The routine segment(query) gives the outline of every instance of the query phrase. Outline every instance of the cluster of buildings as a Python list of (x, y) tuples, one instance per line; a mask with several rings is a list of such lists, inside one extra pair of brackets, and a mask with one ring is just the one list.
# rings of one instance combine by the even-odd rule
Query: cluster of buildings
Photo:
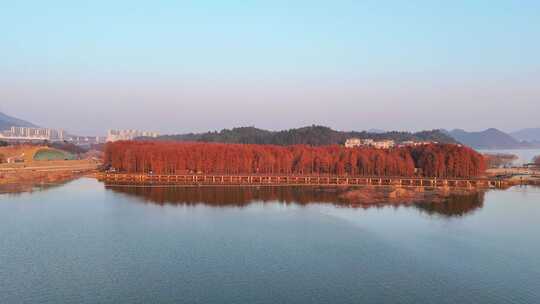
[(4, 131), (0, 131), (0, 140), (14, 142), (39, 142), (43, 141), (56, 142), (64, 141), (83, 146), (108, 142), (108, 141), (112, 142), (120, 140), (132, 140), (138, 137), (157, 137), (160, 135), (155, 132), (142, 131), (136, 130), (108, 130), (107, 137), (93, 136), (78, 136), (67, 134), (64, 130), (60, 129), (29, 127), (20, 127), (14, 126), (9, 129)]
[(431, 144), (437, 142), (423, 141), (406, 141), (402, 142), (398, 145), (396, 143), (394, 140), (385, 139), (383, 140), (366, 139), (354, 138), (348, 138), (344, 144), (346, 148), (363, 147), (370, 147), (378, 149), (389, 149), (398, 146), (417, 146)]
[(395, 146), (395, 142), (392, 140), (380, 140), (368, 139), (352, 138), (348, 138), (345, 143), (345, 147), (349, 148), (360, 147), (371, 147), (379, 149), (386, 149), (391, 148)]
[(66, 139), (66, 134), (64, 130), (58, 129), (45, 128), (25, 127), (17, 127), (13, 126), (7, 131), (0, 132), (0, 139), (13, 140), (37, 140), (58, 141), (62, 141)]
[(155, 138), (159, 136), (159, 134), (155, 132), (144, 131), (134, 130), (108, 130), (106, 141), (108, 142), (112, 142), (122, 140), (132, 140), (138, 137), (150, 137)]
[(8, 130), (4, 131), (0, 131), (0, 140), (15, 142), (39, 142), (43, 141), (56, 142), (64, 141), (79, 145), (88, 145), (101, 143), (105, 142), (105, 138), (97, 136), (79, 136), (71, 135), (60, 129), (30, 127), (17, 127), (13, 126)]
[(404, 141), (400, 143), (400, 146), (419, 146), (432, 144), (436, 144), (439, 142), (431, 141)]

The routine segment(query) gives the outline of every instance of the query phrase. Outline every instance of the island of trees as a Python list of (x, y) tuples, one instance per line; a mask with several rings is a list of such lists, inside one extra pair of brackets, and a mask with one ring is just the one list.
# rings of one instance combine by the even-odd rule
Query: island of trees
[(377, 149), (368, 147), (348, 148), (336, 145), (322, 146), (295, 145), (291, 146), (186, 142), (157, 141), (122, 141), (106, 144), (104, 162), (106, 167), (113, 168), (117, 172), (130, 173), (177, 174), (192, 174), (196, 173), (215, 174), (317, 174), (363, 176), (412, 176), (469, 178), (482, 175), (486, 167), (484, 157), (470, 148), (454, 144), (435, 144), (387, 149)]
[[(224, 129), (218, 132), (193, 133), (174, 135), (166, 135), (158, 137), (158, 140), (171, 141), (204, 142), (236, 143), (249, 144), (262, 144), (281, 145), (285, 146), (302, 144), (315, 146), (334, 145), (338, 145), (342, 144), (349, 138), (357, 138), (364, 139), (368, 138), (376, 140), (390, 139), (396, 142), (411, 141), (429, 141), (441, 143), (458, 143), (442, 130), (436, 130), (416, 132), (415, 133), (394, 131), (389, 132), (345, 131), (340, 131), (334, 130), (328, 127), (314, 125), (305, 127), (278, 131), (272, 131), (251, 127), (241, 127), (230, 129)], [(156, 138), (145, 138), (152, 141)]]

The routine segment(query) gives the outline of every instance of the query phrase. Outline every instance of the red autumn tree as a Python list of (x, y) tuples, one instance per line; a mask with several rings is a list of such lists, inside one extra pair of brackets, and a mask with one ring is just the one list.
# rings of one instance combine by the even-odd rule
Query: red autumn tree
[(286, 146), (185, 142), (120, 141), (113, 143), (107, 143), (105, 151), (105, 163), (119, 172), (134, 173), (177, 174), (197, 173), (220, 174), (300, 174), (364, 176), (412, 176), (420, 172), (423, 176), (436, 177), (472, 177), (481, 175), (485, 169), (485, 162), (483, 156), (469, 148), (463, 146), (438, 144), (387, 149), (378, 149), (365, 147), (353, 148), (345, 148), (337, 145), (316, 147), (304, 145)]

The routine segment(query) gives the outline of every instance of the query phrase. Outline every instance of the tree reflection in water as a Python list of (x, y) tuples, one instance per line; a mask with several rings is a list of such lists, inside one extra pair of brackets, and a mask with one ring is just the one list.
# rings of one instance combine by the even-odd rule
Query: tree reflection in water
[[(160, 205), (206, 205), (216, 207), (243, 207), (256, 202), (270, 203), (277, 202), (288, 204), (306, 205), (311, 204), (332, 204), (339, 207), (356, 208), (379, 208), (387, 206), (408, 206), (416, 208), (431, 215), (440, 215), (448, 217), (463, 216), (483, 206), (484, 192), (453, 192), (402, 190), (409, 194), (395, 197), (395, 189), (387, 188), (368, 188), (328, 187), (263, 186), (255, 187), (228, 186), (214, 187), (134, 186), (109, 186), (105, 187), (115, 192), (137, 197), (145, 202)], [(361, 193), (360, 199), (351, 194)]]
[(451, 194), (440, 201), (428, 201), (418, 202), (414, 204), (415, 207), (431, 215), (442, 215), (448, 217), (452, 217), (463, 216), (469, 214), (483, 206), (485, 192), (472, 192), (465, 194)]

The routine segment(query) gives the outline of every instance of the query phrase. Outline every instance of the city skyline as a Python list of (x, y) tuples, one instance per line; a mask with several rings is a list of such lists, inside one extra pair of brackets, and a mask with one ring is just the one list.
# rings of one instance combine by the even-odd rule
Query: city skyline
[(341, 130), (361, 130), (375, 128), (388, 130), (463, 129), (475, 131), (493, 127), (506, 131), (538, 126), (540, 90), (540, 62), (536, 56), (540, 51), (540, 21), (537, 17), (540, 4), (533, 1), (514, 3), (494, 1), (440, 3), (395, 1), (384, 5), (374, 1), (329, 3), (300, 1), (293, 4), (279, 1), (266, 4), (203, 1), (195, 3), (145, 3), (134, 1), (94, 1), (85, 5), (75, 5), (68, 1), (19, 1), (1, 5), (0, 26), (8, 29), (0, 42), (0, 68), (5, 72), (0, 75), (0, 111), (52, 128), (64, 128), (75, 134), (103, 134), (108, 128), (154, 130), (163, 134), (198, 132), (243, 126), (252, 126), (274, 130), (294, 128), (313, 124), (324, 125)]

